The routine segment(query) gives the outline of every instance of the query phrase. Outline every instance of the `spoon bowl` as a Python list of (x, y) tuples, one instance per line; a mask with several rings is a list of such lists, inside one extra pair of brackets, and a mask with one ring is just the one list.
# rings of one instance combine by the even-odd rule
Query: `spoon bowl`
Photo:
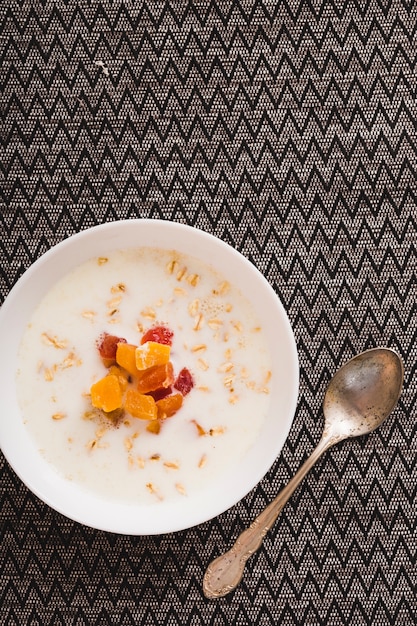
[(324, 436), (331, 433), (340, 440), (350, 437), (355, 437), (367, 434), (376, 428), (385, 420), (395, 407), (402, 389), (404, 373), (403, 363), (395, 351), (387, 348), (374, 348), (361, 353), (344, 364), (336, 373), (329, 384), (323, 402), (323, 410), (325, 418)]
[(215, 559), (208, 567), (203, 580), (203, 591), (207, 598), (214, 598), (226, 595), (238, 585), (242, 577), (246, 561), (261, 545), (264, 537), (275, 521), (286, 503), (301, 481), (325, 451), (334, 444), (347, 438), (361, 436), (369, 433), (379, 426), (393, 410), (400, 396), (403, 384), (404, 370), (403, 362), (394, 350), (387, 348), (374, 348), (361, 353), (344, 364), (336, 373), (330, 382), (326, 391), (323, 403), (325, 422), (322, 436), (316, 448), (290, 481), (277, 496), (238, 538), (230, 550)]

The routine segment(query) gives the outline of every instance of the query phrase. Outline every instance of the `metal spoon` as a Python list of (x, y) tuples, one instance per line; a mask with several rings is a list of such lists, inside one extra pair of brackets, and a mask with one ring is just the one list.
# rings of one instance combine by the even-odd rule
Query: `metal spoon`
[(252, 523), (249, 528), (242, 532), (231, 549), (217, 558), (209, 566), (203, 579), (203, 590), (206, 597), (213, 598), (224, 596), (234, 589), (241, 581), (246, 561), (261, 545), (264, 537), (275, 521), (286, 503), (304, 477), (324, 452), (330, 447), (347, 438), (368, 434), (382, 423), (394, 409), (402, 390), (404, 371), (402, 360), (393, 350), (386, 348), (376, 348), (365, 351), (347, 362), (339, 369), (329, 384), (324, 398), (323, 407), (325, 422), (322, 438), (311, 455), (300, 468), (288, 484)]

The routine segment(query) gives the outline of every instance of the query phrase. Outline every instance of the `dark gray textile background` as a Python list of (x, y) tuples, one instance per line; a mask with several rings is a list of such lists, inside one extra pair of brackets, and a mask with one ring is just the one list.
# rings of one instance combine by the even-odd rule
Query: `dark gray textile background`
[[(276, 625), (414, 625), (417, 612), (416, 532), (417, 438), (416, 420), (417, 170), (417, 7), (407, 0), (294, 0), (186, 1), (2, 0), (0, 52), (1, 115), (0, 126), (0, 286), (1, 302), (24, 270), (47, 249), (76, 232), (102, 222), (124, 218), (158, 218), (187, 223), (222, 238), (248, 257), (270, 281), (286, 308), (296, 336), (301, 369), (298, 407), (288, 441), (270, 472), (248, 496), (220, 517), (187, 531), (156, 537), (118, 536), (86, 528), (59, 515), (28, 492), (1, 455), (0, 495), (0, 623), (6, 625)], [(321, 404), (326, 384), (337, 367), (357, 352), (378, 345), (392, 346), (406, 362), (405, 389), (394, 416), (378, 431), (366, 438), (341, 444), (327, 454), (298, 489), (258, 553), (249, 561), (243, 582), (234, 594), (213, 602), (203, 598), (201, 580), (209, 560), (223, 550), (284, 485), (317, 443), (323, 424)]]

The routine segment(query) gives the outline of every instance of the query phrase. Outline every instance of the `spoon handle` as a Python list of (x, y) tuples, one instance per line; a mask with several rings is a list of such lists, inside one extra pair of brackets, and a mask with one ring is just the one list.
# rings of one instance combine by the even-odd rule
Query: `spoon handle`
[(206, 571), (203, 581), (203, 592), (207, 598), (215, 598), (225, 596), (241, 582), (246, 561), (261, 545), (264, 537), (276, 520), (284, 506), (299, 484), (327, 448), (336, 443), (337, 438), (328, 436), (325, 433), (316, 448), (299, 469), (294, 476), (278, 495), (255, 519), (247, 529), (243, 531), (237, 539), (232, 548), (212, 561)]

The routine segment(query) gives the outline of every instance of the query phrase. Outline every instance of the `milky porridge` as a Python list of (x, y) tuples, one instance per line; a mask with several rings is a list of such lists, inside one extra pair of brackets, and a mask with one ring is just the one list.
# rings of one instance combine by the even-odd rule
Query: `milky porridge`
[[(143, 248), (135, 250), (115, 251), (105, 257), (91, 259), (63, 278), (51, 289), (33, 314), (21, 342), (17, 378), (18, 397), (26, 425), (45, 459), (65, 477), (106, 498), (128, 501), (152, 502), (184, 497), (221, 478), (245, 453), (255, 439), (269, 408), (271, 375), (271, 359), (263, 332), (248, 300), (219, 274), (195, 258), (160, 249)], [(139, 344), (141, 335), (159, 323), (173, 332), (170, 357), (175, 373), (185, 368), (192, 374), (193, 386), (174, 415), (164, 420), (158, 433), (152, 432), (147, 421), (124, 412), (116, 424), (93, 408), (90, 390), (108, 372), (97, 350), (97, 339), (105, 333), (122, 337), (129, 343)]]

